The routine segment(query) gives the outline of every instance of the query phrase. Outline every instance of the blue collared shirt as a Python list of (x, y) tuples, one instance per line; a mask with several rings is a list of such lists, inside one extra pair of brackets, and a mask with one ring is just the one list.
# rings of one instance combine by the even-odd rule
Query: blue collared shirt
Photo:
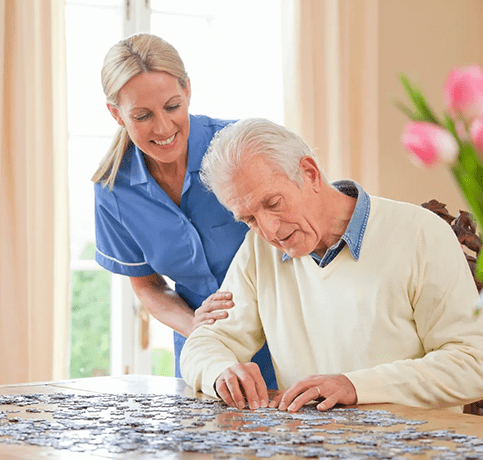
[[(327, 266), (339, 253), (346, 244), (355, 260), (359, 258), (362, 242), (370, 212), (370, 196), (364, 191), (360, 185), (353, 181), (345, 180), (332, 183), (332, 186), (341, 192), (357, 199), (356, 205), (351, 218), (345, 232), (337, 242), (327, 250), (322, 258), (314, 252), (310, 254), (321, 268)], [(291, 257), (284, 253), (282, 259), (283, 263)]]

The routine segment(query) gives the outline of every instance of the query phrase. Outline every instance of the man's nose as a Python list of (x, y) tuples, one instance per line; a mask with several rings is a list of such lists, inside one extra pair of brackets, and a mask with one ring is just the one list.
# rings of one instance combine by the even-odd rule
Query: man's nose
[(278, 231), (280, 227), (280, 223), (279, 219), (273, 216), (268, 215), (264, 215), (257, 218), (257, 222), (260, 234), (264, 239), (270, 242), (275, 239)]

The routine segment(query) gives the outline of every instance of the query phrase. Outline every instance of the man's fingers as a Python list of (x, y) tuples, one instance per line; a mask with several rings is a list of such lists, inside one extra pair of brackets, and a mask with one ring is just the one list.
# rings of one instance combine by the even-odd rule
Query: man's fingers
[(243, 385), (244, 393), (250, 409), (254, 410), (261, 407), (261, 400), (266, 405), (268, 402), (268, 393), (267, 388), (257, 364), (251, 363), (245, 363), (245, 364), (237, 366), (238, 375)]
[(317, 405), (317, 409), (321, 411), (325, 411), (330, 409), (334, 407), (339, 401), (339, 399), (336, 395), (332, 395), (328, 397), (323, 401)]
[(253, 363), (239, 363), (232, 366), (219, 376), (215, 386), (219, 395), (229, 406), (241, 409), (246, 408), (246, 400), (251, 410), (267, 406), (295, 412), (309, 402), (326, 398), (316, 406), (318, 410), (325, 411), (334, 407), (337, 403), (348, 404), (356, 404), (357, 396), (351, 382), (344, 376), (317, 376), (318, 385), (313, 377), (297, 383), (287, 390), (278, 392), (269, 404), (268, 391), (258, 366)]
[(237, 406), (230, 393), (226, 384), (224, 380), (220, 379), (218, 379), (215, 386), (216, 392), (218, 395), (228, 406), (233, 407), (237, 407)]
[(296, 412), (304, 405), (310, 401), (315, 400), (321, 397), (321, 394), (317, 387), (311, 387), (298, 396), (288, 405), (287, 410), (291, 412)]
[(297, 411), (305, 404), (312, 400), (316, 400), (320, 398), (326, 399), (317, 406), (321, 410), (325, 410), (329, 409), (338, 403), (346, 405), (357, 404), (357, 394), (355, 388), (350, 380), (344, 375), (339, 374), (337, 375), (318, 375), (310, 376), (303, 380), (295, 384), (287, 390), (285, 392), (278, 405), (280, 410), (287, 410), (291, 412)]
[(236, 374), (230, 373), (225, 379), (225, 383), (233, 400), (236, 407), (241, 410), (245, 408), (246, 406), (245, 398), (241, 390), (238, 378)]
[[(294, 400), (308, 390), (313, 386), (309, 382), (304, 380), (297, 383), (293, 385), (293, 386), (286, 390), (279, 405), (280, 410), (287, 410), (290, 405), (293, 404)], [(312, 399), (318, 396), (314, 396), (314, 397), (307, 399), (306, 403)]]
[(262, 376), (260, 375), (261, 379), (259, 380), (255, 380), (255, 383), (257, 392), (259, 399), (259, 406), (262, 407), (267, 407), (269, 402), (268, 390), (265, 381), (264, 381)]
[(237, 363), (224, 371), (218, 378), (215, 383), (215, 388), (222, 399), (228, 404), (241, 409), (246, 408), (246, 400), (251, 409), (256, 409), (262, 406), (266, 407), (268, 403), (268, 391), (257, 363)]
[(279, 407), (280, 402), (285, 392), (283, 391), (278, 391), (277, 393), (270, 402), (269, 405), (270, 408), (275, 408)]

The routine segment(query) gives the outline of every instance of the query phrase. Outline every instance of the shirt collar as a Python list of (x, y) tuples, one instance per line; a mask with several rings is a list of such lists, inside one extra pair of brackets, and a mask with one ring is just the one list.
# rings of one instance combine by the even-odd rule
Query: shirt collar
[(207, 150), (213, 136), (204, 127), (202, 118), (194, 115), (190, 115), (190, 132), (188, 140), (188, 166), (187, 170), (191, 173), (200, 171), (202, 159)]
[(149, 174), (143, 155), (142, 151), (135, 145), (132, 143), (124, 155), (131, 155), (131, 170), (130, 185), (136, 185), (143, 184), (148, 182)]
[(356, 197), (357, 201), (351, 218), (345, 232), (342, 236), (341, 239), (345, 241), (349, 248), (351, 253), (356, 260), (359, 258), (362, 241), (366, 228), (370, 210), (370, 200), (369, 196), (362, 188), (359, 184), (353, 181), (343, 180), (332, 183), (332, 184), (336, 189), (349, 196)]
[[(317, 253), (310, 253), (322, 267), (326, 265), (341, 251), (343, 244), (347, 245), (354, 259), (358, 260), (363, 239), (370, 211), (370, 197), (362, 188), (359, 184), (354, 181), (346, 180), (342, 180), (331, 183), (331, 185), (342, 193), (352, 197), (357, 198), (356, 204), (353, 213), (346, 230), (339, 240), (330, 248), (327, 251), (322, 259)], [(284, 253), (282, 259), (283, 263), (291, 257)]]

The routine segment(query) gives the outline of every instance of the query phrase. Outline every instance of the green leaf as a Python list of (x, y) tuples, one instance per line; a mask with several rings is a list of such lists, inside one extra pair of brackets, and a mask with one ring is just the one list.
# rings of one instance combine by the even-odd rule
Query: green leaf
[(483, 281), (483, 251), (480, 251), (477, 261), (476, 266), (476, 275), (479, 281)]
[(413, 112), (410, 108), (406, 106), (402, 103), (401, 102), (396, 100), (394, 103), (396, 107), (402, 111), (407, 117), (414, 121), (426, 121), (422, 118), (420, 114), (418, 113)]
[[(461, 191), (469, 206), (473, 217), (479, 229), (483, 229), (483, 164), (479, 159), (472, 145), (468, 143), (463, 143), (456, 164), (452, 166), (451, 170), (459, 186)], [(483, 282), (483, 255), (483, 251), (481, 251), (477, 261), (476, 272), (477, 278)]]
[(400, 75), (400, 79), (408, 96), (415, 106), (418, 116), (421, 121), (427, 121), (441, 126), (441, 124), (432, 111), (429, 107), (423, 95), (419, 89), (411, 84), (408, 78), (404, 75)]

